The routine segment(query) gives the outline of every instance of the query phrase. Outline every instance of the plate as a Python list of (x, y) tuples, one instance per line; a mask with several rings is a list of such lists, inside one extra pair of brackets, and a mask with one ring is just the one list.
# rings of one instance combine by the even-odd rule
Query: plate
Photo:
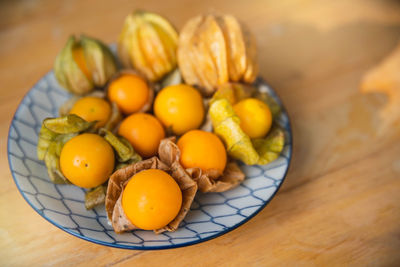
[[(287, 173), (291, 158), (292, 148), (292, 135), (288, 116), (284, 108), (279, 120), (286, 132), (286, 143), (282, 155), (276, 160), (269, 164), (261, 166), (252, 166), (240, 165), (246, 176), (245, 181), (237, 187), (229, 191), (221, 193), (198, 193), (191, 207), (190, 211), (176, 232), (168, 232), (157, 235), (150, 231), (137, 230), (130, 233), (120, 234), (115, 234), (107, 219), (105, 208), (101, 206), (89, 211), (84, 208), (84, 189), (71, 185), (55, 185), (49, 179), (44, 163), (38, 160), (36, 154), (36, 147), (42, 120), (47, 117), (58, 117), (58, 107), (71, 96), (58, 85), (52, 70), (44, 76), (24, 97), (17, 110), (10, 126), (8, 138), (8, 157), (10, 169), (15, 182), (21, 194), (34, 210), (51, 223), (68, 233), (88, 241), (102, 245), (120, 248), (145, 250), (152, 249), (165, 249), (186, 246), (206, 241), (224, 234), (236, 228), (251, 219), (267, 205), (279, 189)], [(273, 90), (260, 78), (257, 82), (258, 89), (267, 91), (280, 103), (279, 99)]]

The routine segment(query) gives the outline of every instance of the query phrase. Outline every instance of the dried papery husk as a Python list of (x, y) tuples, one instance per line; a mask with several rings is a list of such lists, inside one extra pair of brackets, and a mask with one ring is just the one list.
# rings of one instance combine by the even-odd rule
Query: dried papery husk
[(143, 105), (141, 109), (136, 112), (146, 112), (152, 109), (153, 102), (154, 98), (156, 85), (148, 80), (147, 78), (140, 73), (134, 70), (128, 69), (123, 69), (116, 73), (110, 80), (106, 88), (106, 94), (108, 94), (108, 89), (109, 87), (112, 83), (114, 81), (123, 75), (134, 75), (139, 77), (143, 79), (147, 84), (149, 89), (149, 93), (147, 102)]
[(246, 25), (242, 25), (243, 35), (245, 43), (246, 51), (246, 69), (243, 76), (243, 81), (248, 83), (252, 83), (256, 78), (258, 74), (259, 70), (258, 64), (257, 61), (257, 52), (256, 41), (254, 36), (247, 27)]
[(194, 62), (194, 57), (190, 45), (192, 38), (194, 35), (197, 28), (202, 22), (204, 18), (203, 16), (198, 16), (193, 18), (186, 23), (180, 34), (179, 39), (179, 43), (177, 52), (177, 56), (179, 64), (179, 68), (186, 82), (186, 83), (194, 85), (195, 84), (200, 84), (200, 82)]
[(157, 14), (149, 12), (137, 10), (128, 15), (125, 20), (123, 28), (118, 41), (118, 53), (125, 68), (134, 68), (145, 76), (149, 80), (155, 82), (160, 80), (164, 77), (176, 67), (176, 51), (178, 39), (178, 34), (174, 28), (168, 20)]
[(179, 39), (177, 56), (182, 75), (186, 83), (192, 85), (196, 85), (205, 96), (209, 96), (216, 91), (218, 86), (230, 81), (250, 83), (254, 82), (258, 72), (258, 68), (256, 60), (256, 43), (254, 37), (243, 24), (242, 24), (234, 17), (230, 15), (224, 15), (208, 14), (193, 18), (186, 23), (181, 32)]
[(185, 172), (191, 176), (193, 180), (197, 183), (199, 190), (203, 192), (221, 192), (229, 190), (235, 187), (241, 183), (245, 178), (244, 173), (240, 169), (236, 162), (232, 161), (228, 162), (223, 173), (218, 170), (212, 170), (203, 171), (199, 168), (191, 168), (184, 170), (179, 161), (180, 155), (180, 151), (178, 147), (175, 142), (175, 137), (171, 137), (162, 140), (159, 147), (159, 151), (160, 159), (168, 164), (172, 166), (177, 165), (173, 168), (175, 168), (181, 172)]
[(226, 43), (227, 52), (228, 60), (230, 64), (227, 64), (228, 69), (229, 73), (229, 78), (233, 81), (239, 81), (243, 75), (246, 70), (247, 65), (246, 44), (243, 38), (243, 36), (240, 23), (233, 16), (229, 15), (224, 16), (216, 18), (220, 27), (221, 27)]
[(244, 181), (245, 177), (244, 173), (243, 173), (238, 165), (235, 161), (228, 162), (224, 171), (222, 175), (216, 175), (217, 172), (209, 171), (204, 172), (198, 168), (191, 168), (186, 170), (197, 183), (200, 191), (203, 192), (223, 192), (234, 188)]
[(105, 204), (108, 218), (111, 220), (113, 228), (116, 233), (124, 233), (122, 232), (133, 230), (138, 228), (130, 222), (123, 210), (121, 201), (124, 188), (133, 175), (143, 170), (152, 169), (160, 169), (170, 174), (178, 184), (182, 192), (182, 206), (177, 216), (166, 226), (160, 229), (155, 229), (154, 233), (161, 233), (165, 231), (174, 231), (178, 229), (179, 225), (186, 215), (189, 209), (197, 191), (197, 185), (183, 169), (178, 162), (172, 162), (170, 165), (156, 157), (152, 157), (152, 158), (129, 165), (114, 172), (109, 180)]

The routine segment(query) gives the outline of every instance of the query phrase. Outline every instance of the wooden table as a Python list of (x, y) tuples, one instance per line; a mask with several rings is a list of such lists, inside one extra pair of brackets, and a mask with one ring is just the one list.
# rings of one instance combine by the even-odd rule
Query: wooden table
[[(0, 1), (0, 146), (0, 266), (15, 266), (61, 265), (70, 266), (133, 266), (214, 266), (339, 265), (383, 265), (400, 265), (400, 109), (399, 65), (397, 71), (390, 68), (400, 52), (400, 3), (396, 1), (363, 1), (359, 0), (323, 1), (184, 1), (135, 1), (76, 1)], [(115, 42), (126, 14), (136, 8), (141, 8), (167, 15), (179, 29), (191, 17), (199, 13), (215, 10), (236, 15), (250, 27), (257, 37), (262, 76), (278, 91), (290, 114), (294, 133), (294, 157), (288, 176), (282, 188), (270, 204), (254, 218), (234, 231), (210, 241), (189, 247), (160, 251), (133, 251), (110, 248), (90, 243), (69, 235), (45, 221), (23, 200), (12, 179), (8, 166), (6, 150), (8, 128), (13, 114), (23, 96), (38, 79), (52, 68), (54, 58), (70, 34), (83, 32), (109, 42)]]

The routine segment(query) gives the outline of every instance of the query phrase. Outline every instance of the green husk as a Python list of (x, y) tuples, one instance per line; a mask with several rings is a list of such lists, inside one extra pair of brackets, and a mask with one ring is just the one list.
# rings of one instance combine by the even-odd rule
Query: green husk
[(59, 146), (60, 146), (59, 142), (51, 142), (48, 148), (45, 156), (44, 159), (48, 174), (52, 182), (56, 184), (65, 184), (69, 182), (67, 180), (61, 172), (59, 162), (59, 158), (57, 155), (57, 150), (59, 150)]
[(131, 161), (131, 163), (136, 162), (141, 160), (141, 157), (134, 150), (131, 144), (126, 139), (122, 137), (118, 137), (111, 132), (105, 129), (106, 128), (102, 128), (98, 131), (103, 137), (114, 149), (117, 153), (117, 158), (119, 163), (123, 163), (126, 162)]
[(262, 101), (267, 104), (271, 112), (273, 118), (277, 118), (279, 115), (281, 111), (281, 109), (280, 105), (276, 102), (274, 98), (267, 93), (265, 92), (257, 92), (252, 96)]
[[(61, 86), (73, 93), (79, 95), (83, 95), (88, 93), (96, 87), (104, 86), (111, 77), (117, 70), (116, 62), (109, 48), (100, 41), (83, 35), (79, 39), (72, 35), (69, 38), (65, 46), (57, 56), (54, 65), (54, 72), (57, 79)], [(87, 77), (75, 61), (74, 56), (74, 50), (77, 48), (82, 48), (83, 50), (86, 64), (90, 73), (90, 77)]]
[(257, 152), (260, 156), (258, 164), (267, 164), (278, 158), (280, 154), (283, 149), (285, 140), (284, 132), (281, 128), (276, 126), (270, 132), (265, 138), (255, 139), (252, 140), (252, 143)]
[(106, 191), (107, 186), (101, 185), (99, 186), (94, 188), (86, 192), (85, 197), (85, 206), (87, 210), (90, 210), (97, 206), (105, 203)]
[[(285, 139), (283, 129), (279, 127), (276, 119), (281, 111), (280, 107), (276, 101), (266, 92), (260, 92), (252, 86), (235, 83), (231, 83), (220, 86), (219, 90), (215, 93), (210, 102), (209, 114), (212, 122), (214, 131), (224, 142), (227, 148), (228, 154), (233, 158), (238, 159), (249, 165), (258, 164), (266, 164), (278, 158), (284, 146)], [(274, 119), (273, 126), (266, 137), (252, 140), (243, 131), (240, 127), (240, 120), (233, 110), (233, 105), (237, 102), (250, 97), (258, 98), (269, 106)]]
[(244, 99), (252, 97), (260, 100), (267, 104), (271, 111), (271, 113), (274, 118), (278, 117), (281, 111), (280, 105), (276, 102), (274, 98), (266, 92), (260, 91), (252, 85), (236, 83), (225, 83), (227, 84), (220, 85), (217, 90), (214, 94), (211, 100), (211, 103), (216, 100), (224, 98), (227, 99), (230, 103), (232, 105)]
[(75, 115), (68, 115), (57, 118), (48, 118), (43, 121), (39, 136), (37, 150), (37, 155), (39, 160), (44, 160), (51, 181), (57, 184), (65, 184), (69, 182), (61, 172), (59, 159), (62, 148), (65, 143), (82, 132), (91, 130), (95, 122), (89, 123)]
[[(73, 107), (76, 102), (83, 97), (95, 97), (103, 99), (105, 99), (106, 96), (104, 92), (96, 90), (84, 96), (74, 96), (69, 99), (65, 102), (62, 105), (59, 109), (59, 112), (60, 116), (64, 116), (68, 115), (70, 111)], [(110, 103), (111, 107), (111, 114), (108, 120), (104, 126), (104, 128), (110, 131), (113, 131), (121, 120), (122, 120), (122, 116), (116, 104), (116, 103), (111, 102), (113, 103)]]
[(90, 92), (94, 87), (92, 81), (87, 78), (78, 65), (75, 61), (73, 55), (73, 51), (75, 47), (80, 45), (74, 36), (70, 36), (65, 46), (57, 56), (55, 61), (54, 68), (54, 72), (57, 79), (61, 86), (62, 86), (71, 92), (77, 94), (84, 94)]
[(95, 39), (82, 35), (81, 38), (81, 44), (84, 50), (85, 57), (88, 68), (92, 75), (94, 85), (99, 87), (104, 86), (111, 77), (113, 75), (117, 72), (117, 68), (115, 59), (108, 47), (101, 42)]
[(92, 122), (88, 122), (83, 119), (80, 117), (74, 114), (69, 114), (69, 115), (61, 117), (55, 118), (48, 118), (43, 121), (43, 125), (48, 129), (58, 134), (65, 134), (76, 133), (81, 132), (87, 130), (92, 127), (96, 124), (96, 121)]
[(59, 162), (59, 158), (61, 153), (62, 148), (67, 141), (78, 134), (66, 134), (64, 135), (57, 135), (48, 145), (44, 158), (45, 163), (50, 178), (54, 183), (59, 184), (65, 184), (70, 182), (64, 177), (61, 171)]
[(47, 150), (50, 145), (59, 134), (56, 133), (50, 130), (43, 125), (45, 124), (42, 124), (39, 134), (39, 136), (37, 148), (37, 156), (39, 160), (44, 160)]
[(211, 105), (209, 111), (211, 120), (213, 124), (214, 131), (224, 142), (227, 148), (228, 154), (234, 158), (242, 160), (245, 164), (251, 165), (255, 164), (259, 161), (259, 156), (256, 151), (253, 147), (250, 139), (242, 130), (239, 125), (240, 121), (238, 117), (235, 114), (232, 107), (227, 99), (221, 99), (214, 101)]

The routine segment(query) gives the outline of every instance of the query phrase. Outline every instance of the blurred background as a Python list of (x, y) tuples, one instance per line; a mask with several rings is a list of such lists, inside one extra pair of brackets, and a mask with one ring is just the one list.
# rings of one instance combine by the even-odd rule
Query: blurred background
[[(152, 258), (150, 253), (139, 254), (142, 261), (154, 262), (171, 259), (176, 256), (201, 260), (208, 257), (210, 263), (220, 263), (218, 255), (208, 255), (206, 247), (241, 256), (236, 259), (236, 263), (257, 262), (317, 263), (324, 264), (328, 262), (345, 263), (394, 265), (400, 263), (400, 228), (398, 224), (400, 217), (400, 144), (399, 140), (400, 88), (400, 1), (347, 0), (331, 1), (302, 0), (296, 1), (223, 1), (219, 0), (185, 1), (78, 1), (0, 0), (0, 116), (1, 150), (0, 174), (5, 181), (0, 189), (0, 194), (7, 194), (7, 199), (16, 200), (15, 213), (4, 228), (14, 225), (7, 233), (0, 232), (3, 245), (10, 244), (16, 248), (1, 252), (16, 257), (24, 248), (23, 242), (41, 235), (25, 236), (19, 233), (26, 228), (51, 227), (24, 203), (11, 179), (6, 158), (7, 132), (12, 116), (23, 96), (43, 75), (52, 69), (55, 57), (65, 43), (69, 35), (83, 33), (113, 44), (118, 38), (125, 16), (133, 10), (139, 8), (162, 14), (180, 30), (189, 18), (204, 12), (232, 13), (248, 26), (257, 38), (260, 74), (279, 94), (291, 117), (294, 140), (294, 156), (287, 180), (270, 205), (246, 225), (225, 236), (198, 246), (182, 249), (177, 252), (165, 251)], [(103, 256), (104, 264), (115, 262), (126, 256), (128, 252), (100, 248), (68, 236), (57, 229), (50, 229), (57, 240), (66, 243), (54, 250), (57, 255), (64, 251), (71, 253), (69, 263), (79, 263), (80, 259), (72, 254), (79, 249), (86, 251), (94, 247)], [(24, 256), (39, 263), (45, 256), (37, 252)], [(34, 225), (27, 226), (19, 220), (25, 213)], [(15, 211), (10, 208), (2, 212), (1, 217)]]

